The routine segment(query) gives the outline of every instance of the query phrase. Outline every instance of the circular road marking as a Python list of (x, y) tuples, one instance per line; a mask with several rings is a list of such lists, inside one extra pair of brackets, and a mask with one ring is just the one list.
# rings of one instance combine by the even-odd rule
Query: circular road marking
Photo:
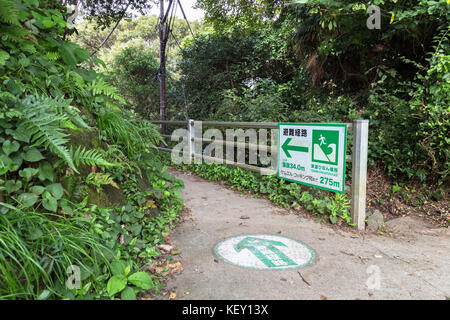
[(310, 264), (314, 258), (314, 251), (302, 243), (292, 239), (274, 235), (260, 234), (258, 235), (243, 235), (229, 238), (216, 245), (215, 250), (216, 255), (221, 259), (232, 264), (243, 267), (257, 269), (287, 269), (303, 267)]

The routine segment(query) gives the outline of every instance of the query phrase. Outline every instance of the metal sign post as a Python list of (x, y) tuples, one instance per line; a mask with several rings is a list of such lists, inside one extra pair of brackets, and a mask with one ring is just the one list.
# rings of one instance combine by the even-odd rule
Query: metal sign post
[(366, 210), (366, 195), (367, 173), (368, 136), (369, 120), (355, 120), (353, 123), (353, 143), (352, 166), (351, 204), (351, 209), (352, 221), (356, 226), (358, 230), (364, 230), (365, 226)]

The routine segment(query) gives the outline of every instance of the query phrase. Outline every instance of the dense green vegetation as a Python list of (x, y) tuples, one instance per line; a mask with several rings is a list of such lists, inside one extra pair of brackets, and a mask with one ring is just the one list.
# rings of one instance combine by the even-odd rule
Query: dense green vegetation
[[(448, 180), (449, 166), (449, 57), (450, 39), (449, 26), (450, 16), (446, 1), (370, 1), (364, 4), (349, 0), (273, 1), (255, 1), (199, 0), (198, 5), (206, 12), (206, 25), (192, 24), (195, 31), (195, 38), (188, 33), (185, 22), (176, 21), (174, 32), (178, 41), (169, 39), (169, 70), (168, 117), (174, 119), (192, 119), (234, 121), (350, 121), (357, 118), (370, 119), (370, 140), (369, 157), (370, 165), (380, 164), (389, 175), (399, 182), (413, 181), (442, 189)], [(149, 38), (148, 25), (157, 18), (140, 17), (123, 25), (104, 52), (105, 58), (115, 62), (108, 69), (114, 83), (127, 91), (129, 101), (133, 101), (131, 108), (150, 118), (158, 118), (158, 84), (149, 80), (158, 68), (156, 46), (145, 44), (141, 39), (147, 39), (154, 44), (156, 38)], [(381, 7), (381, 29), (367, 29), (366, 22), (369, 16), (365, 9), (372, 4)], [(81, 35), (82, 44), (98, 43), (97, 37), (88, 32)], [(91, 21), (82, 27), (90, 31), (95, 23)], [(144, 29), (142, 21), (149, 21)]]
[[(413, 206), (420, 206), (425, 202), (421, 197), (442, 200), (448, 197), (449, 166), (450, 62), (450, 15), (446, 1), (370, 1), (363, 4), (352, 0), (330, 1), (296, 1), (198, 0), (198, 5), (205, 10), (206, 18), (205, 24), (195, 26), (195, 36), (177, 31), (181, 51), (173, 38), (169, 43), (176, 51), (169, 61), (177, 61), (169, 65), (170, 78), (168, 99), (170, 119), (184, 119), (237, 121), (347, 122), (360, 118), (370, 119), (369, 156), (369, 167), (378, 170), (380, 179), (392, 181), (392, 186), (419, 191), (420, 197)], [(107, 71), (113, 82), (127, 90), (129, 101), (134, 101), (131, 109), (150, 118), (159, 118), (157, 103), (159, 96), (157, 83), (149, 81), (149, 75), (158, 68), (156, 61), (158, 54), (149, 47), (137, 51), (127, 38), (122, 39), (118, 36), (110, 45), (114, 47), (127, 47), (118, 54), (112, 51), (106, 54), (117, 63)], [(369, 29), (365, 24), (370, 15), (365, 11), (370, 4), (381, 8), (381, 29)], [(138, 25), (143, 16), (119, 32), (129, 35), (145, 34)], [(296, 200), (291, 198), (287, 203), (295, 206)], [(220, 169), (210, 167), (209, 172)]]
[[(90, 57), (90, 53), (66, 38), (69, 33), (66, 8), (57, 1), (0, 0), (0, 6), (0, 201), (0, 299), (33, 299), (66, 298), (72, 299), (111, 298), (134, 299), (145, 294), (156, 294), (161, 287), (156, 275), (142, 270), (143, 265), (149, 265), (162, 254), (155, 245), (164, 242), (164, 238), (182, 206), (176, 192), (183, 184), (167, 174), (161, 164), (152, 160), (148, 155), (149, 148), (159, 143), (160, 137), (156, 128), (138, 115), (121, 107), (126, 103), (117, 88), (108, 83), (104, 74), (96, 72), (90, 65), (104, 63), (99, 59)], [(68, 267), (73, 265), (80, 269), (83, 288), (72, 288), (65, 286), (70, 274)]]
[[(380, 163), (391, 176), (400, 181), (411, 179), (439, 187), (449, 180), (449, 140), (448, 135), (450, 107), (450, 34), (449, 30), (450, 14), (445, 1), (369, 1), (363, 5), (355, 1), (297, 1), (293, 3), (286, 1), (262, 1), (255, 4), (251, 1), (199, 0), (200, 6), (206, 10), (207, 16), (214, 29), (197, 34), (196, 40), (188, 42), (183, 49), (180, 65), (183, 84), (187, 90), (190, 117), (196, 119), (209, 119), (253, 121), (347, 121), (358, 118), (370, 119), (370, 141), (369, 156), (370, 164)], [(371, 3), (381, 7), (381, 30), (369, 30), (366, 26), (367, 14), (366, 9)]]
[[(83, 1), (88, 18), (74, 28), (67, 24), (69, 15), (66, 6), (55, 0), (0, 0), (0, 271), (0, 299), (127, 299), (156, 294), (162, 287), (157, 274), (146, 268), (162, 257), (158, 247), (176, 221), (183, 204), (177, 193), (183, 183), (166, 172), (167, 158), (153, 150), (162, 140), (157, 128), (146, 120), (159, 118), (159, 45), (156, 16), (124, 17), (107, 42), (98, 49), (124, 8), (114, 8), (115, 2)], [(184, 19), (174, 19), (172, 33), (168, 45), (168, 101), (167, 118), (230, 121), (345, 122), (360, 118), (370, 119), (369, 166), (382, 169), (380, 179), (387, 177), (395, 182), (392, 195), (408, 185), (435, 200), (448, 200), (450, 141), (448, 130), (450, 123), (450, 13), (446, 1), (373, 0), (363, 4), (350, 0), (263, 0), (197, 0), (198, 5), (206, 12), (206, 21), (187, 24)], [(209, 180), (223, 181), (239, 190), (266, 196), (276, 204), (293, 208), (304, 207), (325, 221), (350, 223), (347, 197), (309, 189), (269, 176), (261, 176), (241, 169), (211, 164), (191, 164), (179, 168), (192, 171)], [(381, 30), (366, 28), (367, 6), (372, 4), (381, 7)], [(68, 270), (70, 265), (79, 266), (83, 287), (67, 289)], [(138, 10), (148, 5), (145, 0), (134, 0), (125, 5)]]

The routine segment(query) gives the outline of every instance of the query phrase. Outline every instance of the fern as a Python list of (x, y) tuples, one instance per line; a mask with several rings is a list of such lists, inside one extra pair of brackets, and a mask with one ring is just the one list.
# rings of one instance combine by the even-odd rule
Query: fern
[(31, 32), (19, 26), (13, 25), (2, 25), (4, 26), (0, 26), (0, 33), (2, 37), (6, 36), (9, 41), (13, 42), (18, 43), (23, 41), (25, 37), (31, 35)]
[(86, 188), (88, 187), (82, 183), (83, 181), (82, 177), (78, 175), (71, 175), (67, 176), (67, 175), (62, 179), (65, 181), (64, 188), (66, 192), (67, 190), (67, 199), (73, 202), (78, 202), (82, 200), (87, 196), (87, 192)]
[(60, 54), (57, 52), (47, 52), (46, 54), (46, 58), (51, 61), (54, 61), (60, 58)]
[(91, 172), (86, 178), (86, 183), (91, 184), (96, 186), (97, 192), (100, 192), (101, 186), (104, 185), (110, 185), (115, 188), (119, 190), (119, 186), (117, 184), (109, 174), (105, 173), (95, 172)]
[(94, 96), (103, 94), (104, 95), (121, 103), (125, 103), (125, 101), (122, 96), (120, 96), (117, 92), (117, 88), (107, 83), (102, 79), (99, 79), (89, 83), (89, 89), (92, 93)]
[(80, 145), (74, 152), (71, 146), (70, 149), (70, 154), (74, 162), (77, 166), (82, 165), (89, 165), (93, 166), (94, 165), (106, 167), (116, 166), (116, 164), (106, 161), (102, 156), (99, 150), (94, 149), (86, 150), (84, 146), (83, 149)]
[(146, 120), (140, 119), (129, 119), (124, 112), (120, 113), (110, 109), (99, 113), (97, 120), (98, 128), (108, 136), (114, 144), (123, 146), (127, 150), (127, 155), (132, 157), (139, 156), (142, 152), (146, 152), (151, 147), (155, 147), (162, 139), (155, 126)]
[(49, 97), (29, 96), (21, 101), (23, 108), (23, 114), (22, 118), (19, 122), (19, 127), (26, 135), (30, 136), (33, 146), (42, 146), (54, 153), (66, 162), (74, 171), (78, 173), (76, 169), (69, 151), (66, 146), (68, 134), (64, 133), (59, 124), (69, 121), (67, 115), (56, 112), (61, 106), (61, 100), (54, 100)]
[(79, 114), (80, 112), (76, 107), (69, 105), (65, 111), (68, 115), (69, 116), (71, 121), (80, 128), (88, 129), (92, 129), (83, 119)]
[(140, 176), (142, 175), (141, 170), (135, 161), (130, 161), (120, 148), (120, 146), (114, 145), (109, 145), (108, 149), (106, 150), (101, 149), (99, 150), (107, 161), (112, 161), (118, 165), (119, 166), (124, 168), (130, 172), (132, 172), (136, 173)]
[(20, 25), (19, 20), (19, 11), (14, 1), (8, 0), (0, 0), (0, 22), (6, 23), (9, 24)]
[(157, 126), (153, 124), (147, 120), (143, 119), (139, 119), (135, 121), (137, 122), (136, 123), (139, 128), (139, 132), (142, 137), (146, 140), (149, 145), (149, 146), (156, 147), (163, 140), (158, 131)]
[(61, 96), (54, 99), (58, 103), (55, 103), (55, 108), (57, 113), (66, 117), (67, 121), (61, 123), (62, 126), (66, 128), (77, 129), (77, 128), (92, 129), (80, 116), (80, 111), (75, 107), (70, 105), (72, 99), (65, 99)]

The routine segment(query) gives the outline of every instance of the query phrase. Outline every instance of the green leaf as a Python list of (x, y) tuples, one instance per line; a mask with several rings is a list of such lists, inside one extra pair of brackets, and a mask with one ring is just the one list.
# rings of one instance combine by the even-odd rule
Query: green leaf
[(25, 68), (25, 67), (29, 66), (31, 62), (30, 61), (28, 58), (24, 57), (20, 59), (19, 59), (18, 63), (23, 67)]
[(32, 193), (24, 193), (19, 196), (19, 201), (24, 208), (30, 207), (34, 205), (37, 201), (38, 200), (38, 196), (36, 194)]
[(132, 287), (126, 287), (125, 290), (122, 291), (121, 296), (121, 300), (136, 300), (136, 295)]
[(64, 62), (70, 66), (73, 66), (77, 64), (77, 59), (75, 55), (75, 51), (76, 47), (72, 43), (68, 42), (64, 42), (59, 48), (59, 51)]
[[(24, 91), (23, 87), (19, 86), (16, 82), (15, 80), (9, 79), (4, 82), (5, 85), (6, 83), (6, 88), (7, 88), (9, 92), (17, 96), (18, 95), (19, 95)], [(19, 80), (18, 82), (20, 83)]]
[(13, 163), (14, 164), (9, 167), (12, 170), (10, 171), (15, 171), (22, 165), (23, 161), (23, 157), (21, 152), (13, 154), (11, 157), (10, 157)]
[(110, 278), (107, 284), (107, 291), (110, 296), (112, 296), (121, 291), (126, 287), (127, 283), (127, 278), (123, 275), (114, 275), (114, 276)]
[(38, 297), (37, 300), (46, 300), (50, 297), (51, 293), (49, 290), (45, 289), (45, 291), (44, 289)]
[(129, 265), (127, 265), (124, 270), (124, 271), (125, 276), (129, 276), (127, 275), (129, 274), (131, 270), (131, 266)]
[(55, 173), (53, 168), (51, 164), (48, 162), (41, 162), (39, 165), (39, 176), (38, 176), (41, 181), (47, 180), (54, 181), (55, 177)]
[(137, 223), (132, 225), (128, 227), (127, 226), (127, 230), (131, 231), (134, 235), (138, 235), (141, 231), (142, 229), (142, 225), (141, 225)]
[(330, 215), (329, 217), (332, 224), (333, 224), (337, 223), (338, 219), (336, 216)]
[(32, 186), (30, 189), (31, 192), (36, 195), (40, 195), (45, 191), (45, 187), (41, 186)]
[(137, 272), (133, 274), (128, 278), (128, 282), (135, 285), (136, 286), (145, 290), (147, 290), (153, 287), (153, 283), (152, 278), (149, 273), (143, 272)]
[(9, 194), (19, 190), (22, 186), (22, 182), (19, 180), (10, 180), (5, 183), (5, 188), (8, 193)]
[(41, 160), (44, 159), (44, 158), (39, 150), (35, 148), (31, 148), (24, 154), (23, 158), (25, 161), (32, 162), (36, 162)]
[(1, 174), (3, 174), (8, 171), (13, 164), (13, 162), (10, 158), (3, 154), (1, 155), (0, 156), (0, 170)]
[(52, 195), (56, 200), (60, 200), (64, 193), (64, 191), (62, 185), (59, 183), (56, 183), (46, 186), (46, 188)]
[(29, 179), (35, 175), (39, 172), (39, 169), (31, 168), (26, 168), (24, 169), (19, 171), (19, 176), (25, 178), (25, 179)]
[(62, 198), (59, 202), (61, 209), (64, 213), (71, 214), (73, 213), (73, 209), (71, 204), (70, 201), (64, 198)]
[(25, 133), (24, 134), (23, 128), (18, 127), (17, 130), (7, 129), (5, 131), (6, 134), (11, 135), (12, 135), (14, 139), (20, 141), (24, 142), (29, 143), (30, 140), (30, 136)]
[(126, 263), (123, 261), (115, 261), (111, 263), (111, 271), (114, 276), (117, 275), (125, 275), (125, 271)]
[(99, 59), (100, 58), (93, 57), (93, 59), (92, 59), (96, 65), (100, 64), (101, 65), (106, 69), (106, 65), (103, 60)]
[(42, 230), (38, 227), (34, 228), (33, 228), (30, 233), (30, 239), (32, 240), (36, 240), (40, 238), (43, 234)]
[(57, 208), (57, 199), (55, 199), (47, 190), (43, 195), (42, 205), (43, 205), (45, 209), (55, 212), (56, 212)]
[(0, 50), (0, 66), (5, 65), (7, 59), (8, 60), (10, 57), (9, 53), (5, 52), (7, 51)]
[(12, 153), (17, 151), (19, 149), (20, 145), (19, 143), (15, 141), (11, 142), (10, 140), (7, 140), (3, 143), (2, 148), (2, 149), (7, 156), (8, 156)]

